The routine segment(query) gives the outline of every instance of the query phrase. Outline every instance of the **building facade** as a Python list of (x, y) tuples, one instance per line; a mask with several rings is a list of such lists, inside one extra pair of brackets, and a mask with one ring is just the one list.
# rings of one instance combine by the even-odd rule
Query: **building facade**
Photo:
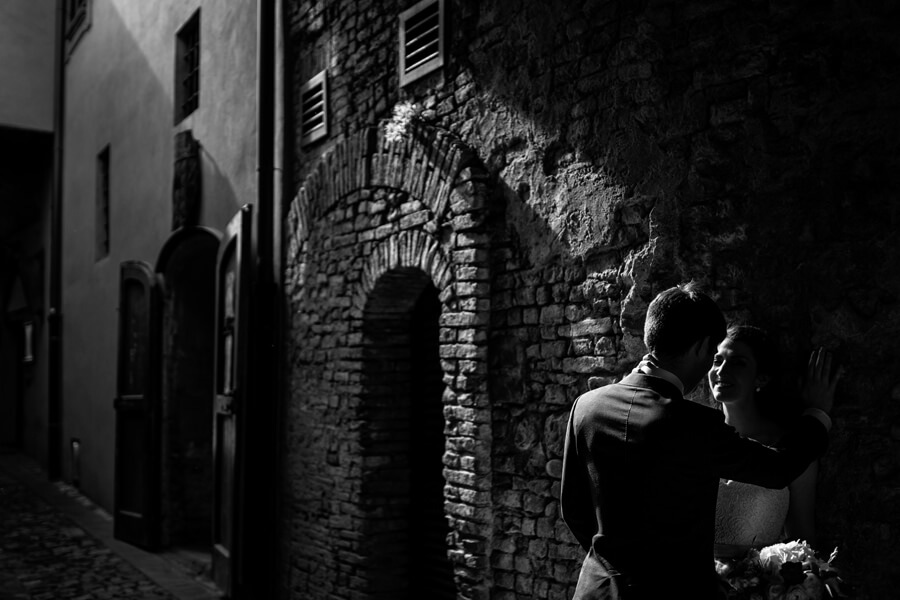
[[(261, 111), (270, 116), (264, 154), (274, 156), (282, 130), (274, 131), (275, 103), (260, 110), (261, 63), (273, 74), (279, 61), (275, 3), (182, 1), (139, 3), (111, 0), (64, 0), (38, 3), (10, 2), (2, 8), (4, 89), (0, 101), (0, 119), (4, 128), (4, 180), (3, 249), (4, 334), (2, 338), (4, 443), (19, 447), (42, 462), (50, 475), (68, 481), (114, 516), (116, 537), (147, 549), (184, 548), (205, 552), (211, 578), (229, 595), (268, 594), (254, 582), (239, 554), (254, 545), (258, 519), (245, 527), (244, 515), (254, 509), (240, 497), (254, 477), (244, 477), (242, 394), (246, 394), (247, 329), (257, 265), (256, 244), (273, 236), (259, 233)], [(261, 61), (262, 18), (272, 33)], [(269, 202), (274, 194), (274, 167), (269, 160)], [(278, 80), (269, 75), (270, 97), (275, 97)]]
[[(583, 554), (559, 516), (558, 498), (565, 419), (578, 394), (626, 374), (643, 354), (642, 327), (646, 307), (657, 291), (691, 278), (707, 286), (731, 320), (751, 321), (771, 331), (783, 349), (786, 372), (799, 374), (811, 347), (833, 349), (847, 370), (836, 408), (832, 447), (821, 463), (817, 515), (822, 552), (838, 546), (849, 579), (877, 598), (898, 582), (889, 565), (895, 527), (897, 354), (891, 349), (898, 299), (896, 162), (898, 157), (896, 12), (884, 6), (708, 2), (496, 2), (410, 0), (393, 2), (287, 2), (293, 111), (292, 202), (287, 205), (284, 239), (286, 318), (285, 520), (292, 526), (283, 546), (286, 598), (401, 597), (427, 588), (440, 598), (570, 598)], [(327, 93), (324, 110), (313, 101), (319, 88)], [(314, 133), (321, 117), (328, 131)]]
[(1, 190), (0, 444), (19, 447), (113, 514), (118, 538), (146, 548), (199, 547), (207, 554), (211, 576), (228, 597), (302, 599), (430, 597), (460, 599), (570, 598), (583, 555), (559, 515), (558, 496), (566, 418), (576, 396), (628, 373), (644, 352), (641, 334), (647, 304), (658, 291), (691, 278), (705, 285), (729, 317), (767, 328), (779, 342), (786, 372), (799, 372), (811, 347), (826, 346), (844, 365), (830, 449), (820, 464), (817, 513), (820, 552), (839, 547), (839, 564), (860, 598), (885, 598), (895, 586), (900, 386), (894, 336), (900, 317), (897, 176), (900, 90), (897, 10), (883, 3), (711, 2), (396, 0), (345, 1), (63, 0), (56, 5), (15, 0), (0, 7), (0, 69), (9, 85), (0, 90)]

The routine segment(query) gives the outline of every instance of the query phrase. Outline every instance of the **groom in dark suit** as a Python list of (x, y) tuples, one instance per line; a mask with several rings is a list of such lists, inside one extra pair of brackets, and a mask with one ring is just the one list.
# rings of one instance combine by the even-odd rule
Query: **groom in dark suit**
[(725, 478), (772, 488), (784, 488), (826, 449), (835, 379), (831, 377), (830, 358), (820, 351), (811, 360), (805, 395), (806, 411), (778, 451), (739, 436), (718, 410), (683, 399), (709, 371), (718, 344), (726, 335), (726, 322), (713, 300), (689, 285), (673, 287), (659, 294), (648, 308), (643, 337), (649, 352), (635, 370), (618, 383), (587, 392), (574, 402), (568, 424), (560, 500), (562, 517), (586, 552), (573, 600), (623, 599), (640, 600), (675, 598), (712, 599), (722, 597), (713, 566), (714, 526), (718, 480)]

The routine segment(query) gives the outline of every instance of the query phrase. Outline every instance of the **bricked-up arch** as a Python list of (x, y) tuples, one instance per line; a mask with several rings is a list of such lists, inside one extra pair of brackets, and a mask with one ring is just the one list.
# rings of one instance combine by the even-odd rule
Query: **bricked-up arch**
[(450, 264), (441, 251), (439, 245), (432, 236), (418, 231), (404, 231), (397, 235), (392, 236), (375, 248), (374, 252), (370, 255), (362, 272), (362, 279), (354, 297), (354, 305), (361, 307), (381, 276), (390, 270), (399, 267), (407, 267), (418, 268), (429, 275), (440, 292), (442, 300), (446, 301), (453, 296), (453, 290), (450, 286), (452, 279)]
[(385, 272), (378, 280), (364, 307), (363, 343), (361, 459), (363, 463), (362, 516), (364, 578), (368, 597), (407, 598), (426, 596), (435, 600), (454, 600), (457, 596), (452, 566), (448, 557), (447, 535), (449, 531), (444, 509), (443, 455), (445, 451), (443, 405), (444, 384), (439, 349), (439, 320), (442, 309), (437, 290), (426, 275), (419, 269), (405, 267)]
[[(401, 142), (388, 142), (379, 129), (366, 130), (335, 143), (308, 172), (285, 218), (285, 279), (292, 324), (288, 352), (292, 360), (287, 422), (290, 498), (293, 515), (287, 568), (292, 574), (292, 587), (305, 598), (376, 597), (377, 576), (392, 568), (375, 557), (404, 555), (400, 550), (383, 551), (389, 537), (377, 528), (390, 526), (384, 513), (404, 497), (391, 499), (373, 492), (389, 480), (382, 472), (394, 459), (372, 442), (390, 420), (373, 408), (394, 399), (403, 415), (413, 408), (404, 389), (413, 383), (408, 362), (373, 369), (372, 357), (391, 347), (412, 348), (416, 343), (410, 329), (417, 300), (429, 294), (439, 308), (432, 317), (443, 389), (439, 399), (421, 406), (441, 407), (443, 423), (435, 429), (441, 458), (429, 466), (441, 492), (442, 516), (450, 529), (436, 533), (445, 540), (458, 599), (488, 598), (491, 589), (490, 554), (492, 530), (491, 485), (491, 418), (487, 387), (487, 347), (490, 300), (488, 237), (485, 230), (486, 174), (471, 152), (446, 132), (420, 127)], [(405, 331), (400, 337), (374, 344), (372, 333), (383, 329)], [(399, 598), (396, 586), (387, 595)]]
[[(312, 224), (317, 222), (333, 208), (337, 202), (362, 189), (384, 188), (400, 190), (410, 199), (420, 201), (431, 215), (430, 230), (439, 224), (463, 216), (460, 222), (453, 224), (454, 229), (472, 230), (477, 223), (467, 221), (464, 216), (484, 208), (484, 193), (478, 189), (487, 178), (471, 151), (454, 137), (444, 132), (415, 125), (408, 137), (398, 142), (389, 141), (379, 128), (367, 128), (339, 141), (330, 151), (326, 152), (304, 181), (290, 205), (287, 216), (286, 284), (291, 288), (301, 284), (304, 266), (304, 248), (308, 241)], [(417, 221), (414, 225), (425, 225)]]

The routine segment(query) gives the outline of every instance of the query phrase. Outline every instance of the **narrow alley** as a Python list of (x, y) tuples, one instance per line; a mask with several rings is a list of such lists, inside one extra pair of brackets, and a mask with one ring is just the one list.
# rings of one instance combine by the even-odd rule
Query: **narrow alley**
[(48, 482), (36, 465), (18, 454), (0, 454), (0, 600), (208, 600), (218, 597), (207, 584), (190, 574), (188, 562), (175, 563), (177, 557), (150, 554), (112, 539), (112, 518), (81, 495), (71, 486)]

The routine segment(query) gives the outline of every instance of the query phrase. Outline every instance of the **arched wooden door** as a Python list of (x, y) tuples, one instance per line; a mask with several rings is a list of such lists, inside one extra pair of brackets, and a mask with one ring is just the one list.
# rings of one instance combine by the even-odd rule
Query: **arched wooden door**
[(210, 548), (213, 489), (212, 429), (210, 420), (213, 408), (214, 341), (216, 265), (222, 234), (206, 227), (184, 227), (173, 232), (160, 251), (156, 266), (160, 303), (160, 327), (159, 401), (161, 409), (160, 481), (161, 547)]
[(242, 415), (247, 410), (248, 344), (253, 265), (252, 224), (252, 207), (246, 204), (233, 218), (221, 243), (217, 260), (216, 283), (215, 397), (213, 417), (214, 495), (213, 518), (213, 577), (216, 585), (231, 598), (235, 589), (240, 547), (240, 500), (242, 436)]
[(157, 393), (154, 362), (159, 355), (155, 347), (159, 304), (155, 275), (149, 265), (141, 261), (127, 261), (122, 263), (120, 273), (117, 378), (117, 393), (114, 403), (116, 418), (114, 505), (114, 537), (143, 548), (156, 549), (159, 539), (158, 489), (159, 485), (159, 401)]

